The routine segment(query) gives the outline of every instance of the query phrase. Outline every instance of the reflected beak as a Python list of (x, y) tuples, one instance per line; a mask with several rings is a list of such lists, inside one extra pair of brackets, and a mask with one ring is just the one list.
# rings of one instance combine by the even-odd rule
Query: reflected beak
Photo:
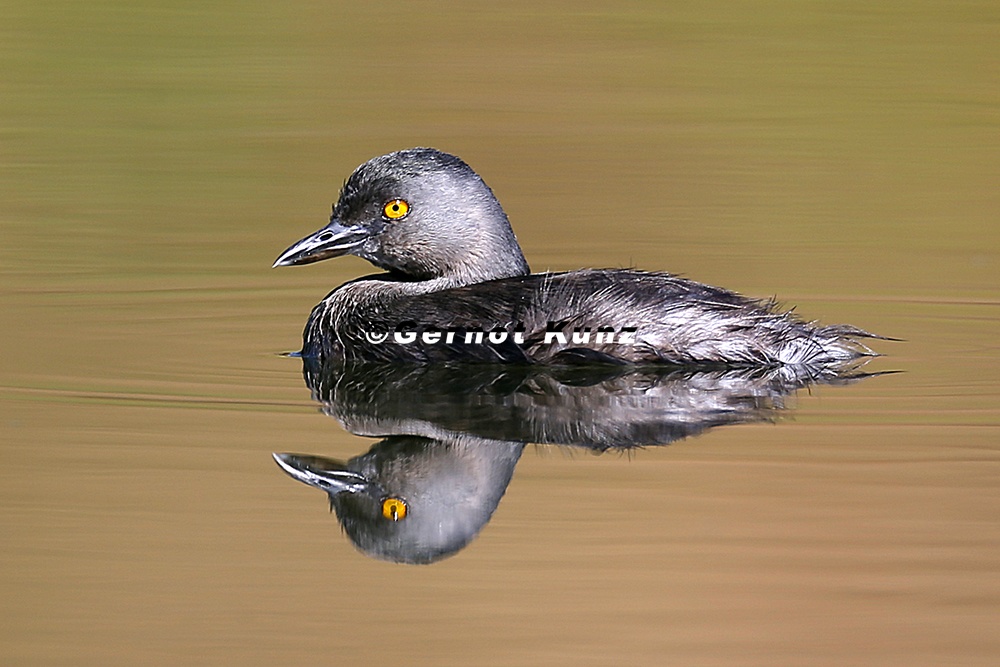
[(344, 226), (337, 218), (332, 218), (327, 226), (293, 244), (278, 257), (271, 267), (301, 265), (348, 254), (370, 237), (371, 232), (363, 227)]
[(367, 479), (361, 475), (347, 470), (344, 463), (337, 460), (314, 456), (282, 453), (274, 453), (273, 457), (278, 465), (290, 476), (299, 481), (323, 490), (332, 495), (344, 492), (354, 493), (367, 489), (370, 485)]

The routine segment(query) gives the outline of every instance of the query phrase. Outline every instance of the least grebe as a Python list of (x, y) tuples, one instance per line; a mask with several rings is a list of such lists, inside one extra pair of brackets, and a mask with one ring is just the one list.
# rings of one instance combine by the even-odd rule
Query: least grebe
[(516, 363), (562, 363), (583, 362), (688, 364), (840, 366), (873, 354), (859, 339), (878, 337), (848, 325), (817, 326), (765, 302), (666, 273), (623, 269), (594, 269), (532, 275), (506, 215), (489, 186), (460, 158), (429, 148), (414, 148), (376, 157), (358, 167), (344, 185), (327, 226), (297, 242), (280, 255), (273, 266), (300, 265), (351, 253), (386, 271), (340, 285), (313, 309), (304, 332), (303, 356), (325, 360), (406, 361), (420, 363), (473, 361)]

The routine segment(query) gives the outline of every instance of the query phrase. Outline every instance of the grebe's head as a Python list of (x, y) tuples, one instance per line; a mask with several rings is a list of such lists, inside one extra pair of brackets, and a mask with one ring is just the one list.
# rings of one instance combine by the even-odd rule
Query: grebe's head
[(299, 265), (348, 254), (364, 258), (379, 267), (412, 280), (442, 279), (457, 285), (528, 274), (529, 269), (503, 210), (490, 188), (469, 166), (458, 157), (431, 148), (414, 148), (376, 157), (358, 167), (345, 183), (327, 226), (295, 243), (279, 256), (273, 266)]

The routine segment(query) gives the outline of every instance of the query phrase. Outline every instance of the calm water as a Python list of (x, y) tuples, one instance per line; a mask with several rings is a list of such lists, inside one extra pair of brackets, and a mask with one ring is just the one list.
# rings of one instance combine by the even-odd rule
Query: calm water
[[(375, 664), (994, 665), (1000, 655), (1000, 189), (999, 11), (994, 3), (701, 3), (696, 10), (661, 10), (643, 3), (437, 3), (433, 14), (413, 3), (43, 3), (5, 1), (0, 37), (0, 360), (0, 526), (0, 662), (7, 664)], [(725, 426), (665, 447), (605, 455), (545, 445), (527, 447), (488, 526), (459, 554), (426, 567), (368, 559), (343, 535), (322, 493), (292, 481), (275, 466), (270, 452), (291, 450), (344, 460), (367, 452), (377, 439), (353, 435), (312, 400), (292, 351), (308, 311), (331, 287), (370, 270), (355, 258), (278, 271), (268, 268), (280, 250), (322, 224), (343, 178), (367, 157), (411, 145), (432, 145), (464, 156), (499, 194), (534, 270), (618, 265), (669, 270), (759, 296), (777, 295), (806, 318), (854, 324), (896, 338), (866, 370), (903, 370), (847, 386), (818, 386), (790, 396), (774, 421)]]

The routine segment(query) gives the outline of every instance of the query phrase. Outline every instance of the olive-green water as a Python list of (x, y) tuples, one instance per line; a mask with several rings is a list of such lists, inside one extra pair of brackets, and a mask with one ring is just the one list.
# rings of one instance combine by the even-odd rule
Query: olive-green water
[[(391, 664), (414, 665), (995, 665), (1000, 657), (1000, 6), (993, 2), (614, 2), (4, 2), (0, 32), (0, 663), (14, 665)], [(393, 149), (429, 144), (460, 155), (482, 175), (503, 202), (534, 271), (625, 265), (676, 272), (756, 296), (776, 295), (807, 319), (850, 323), (895, 338), (865, 370), (903, 370), (854, 384), (801, 390), (776, 422), (727, 426), (666, 447), (597, 456), (550, 446), (528, 447), (489, 525), (459, 554), (425, 567), (392, 564), (365, 557), (343, 535), (322, 494), (287, 478), (270, 459), (275, 450), (348, 459), (374, 444), (320, 412), (291, 357), (309, 309), (332, 287), (371, 270), (357, 258), (271, 271), (277, 253), (324, 223), (342, 180), (363, 160)]]

